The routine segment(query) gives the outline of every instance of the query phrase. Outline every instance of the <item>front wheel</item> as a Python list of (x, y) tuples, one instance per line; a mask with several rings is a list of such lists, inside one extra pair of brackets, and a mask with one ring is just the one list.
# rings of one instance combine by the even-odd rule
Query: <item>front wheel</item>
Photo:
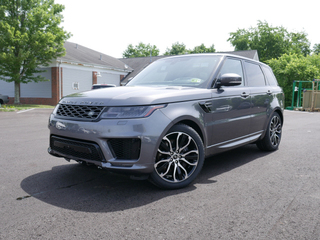
[(281, 140), (282, 130), (282, 121), (278, 113), (274, 112), (267, 127), (265, 135), (263, 139), (257, 142), (257, 145), (260, 150), (267, 151), (273, 151), (278, 149)]
[(204, 162), (204, 148), (202, 140), (196, 131), (192, 128), (183, 124), (178, 124), (171, 128), (162, 139), (157, 152), (154, 166), (154, 170), (150, 177), (151, 182), (161, 188), (172, 189), (182, 188), (190, 184), (197, 176), (201, 170)]

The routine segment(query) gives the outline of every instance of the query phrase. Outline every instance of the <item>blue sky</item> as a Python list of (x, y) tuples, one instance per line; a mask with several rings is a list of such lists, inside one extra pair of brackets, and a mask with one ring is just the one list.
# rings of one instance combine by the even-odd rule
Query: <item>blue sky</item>
[(158, 46), (161, 55), (175, 42), (184, 43), (187, 48), (192, 48), (203, 43), (208, 47), (214, 44), (217, 51), (230, 51), (234, 49), (227, 40), (232, 32), (242, 28), (256, 27), (258, 20), (266, 21), (273, 26), (284, 26), (288, 31), (306, 32), (312, 48), (315, 43), (320, 43), (320, 37), (318, 7), (314, 0), (296, 1), (271, 0), (262, 2), (254, 0), (234, 0), (224, 1), (202, 0), (193, 1), (179, 0), (163, 0), (159, 1), (137, 0), (93, 0), (89, 1), (69, 0), (58, 0), (54, 2), (65, 5), (63, 26), (65, 30), (74, 34), (68, 41), (74, 42), (108, 55), (118, 58), (122, 57), (123, 52), (129, 44), (135, 45), (141, 42)]

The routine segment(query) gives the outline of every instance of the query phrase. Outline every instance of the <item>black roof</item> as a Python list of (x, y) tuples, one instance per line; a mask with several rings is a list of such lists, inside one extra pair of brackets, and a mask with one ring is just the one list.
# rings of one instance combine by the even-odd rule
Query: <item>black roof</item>
[(220, 53), (231, 54), (240, 56), (259, 61), (259, 59), (257, 50), (244, 50), (240, 51), (236, 51), (222, 52), (217, 52)]

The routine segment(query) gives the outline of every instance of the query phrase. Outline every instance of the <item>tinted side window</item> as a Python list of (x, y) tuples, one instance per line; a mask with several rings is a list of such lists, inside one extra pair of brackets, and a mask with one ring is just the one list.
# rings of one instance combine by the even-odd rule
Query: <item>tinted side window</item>
[(264, 66), (262, 66), (263, 71), (265, 74), (267, 80), (270, 86), (277, 86), (278, 84), (276, 79), (271, 69), (268, 68)]
[(247, 62), (245, 62), (245, 66), (247, 77), (248, 86), (251, 87), (265, 86), (265, 80), (264, 75), (259, 65)]
[(243, 75), (242, 64), (240, 60), (232, 59), (226, 59), (222, 68), (220, 72), (220, 76), (227, 73), (234, 73), (240, 75), (242, 79), (242, 84), (240, 85), (244, 85), (243, 80), (244, 82)]

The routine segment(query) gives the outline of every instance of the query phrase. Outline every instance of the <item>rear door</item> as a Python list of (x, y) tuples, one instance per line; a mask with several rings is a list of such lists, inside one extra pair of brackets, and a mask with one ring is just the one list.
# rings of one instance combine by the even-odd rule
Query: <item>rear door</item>
[(270, 103), (272, 100), (272, 88), (268, 85), (266, 81), (265, 76), (261, 68), (260, 64), (252, 62), (245, 61), (244, 64), (246, 76), (247, 83), (250, 91), (252, 107), (251, 112), (252, 115), (250, 127), (250, 132), (253, 134), (261, 134), (264, 130), (266, 122), (268, 118), (268, 111), (270, 108)]

